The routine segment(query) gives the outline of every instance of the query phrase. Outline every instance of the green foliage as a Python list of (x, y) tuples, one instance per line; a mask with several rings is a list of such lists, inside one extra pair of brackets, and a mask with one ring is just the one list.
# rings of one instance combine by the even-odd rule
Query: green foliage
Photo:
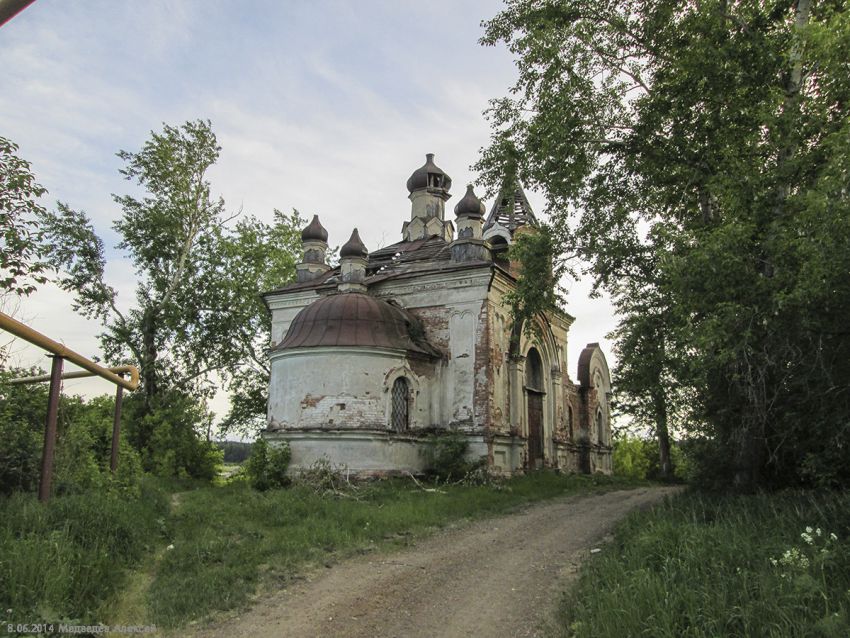
[(434, 479), (447, 482), (460, 480), (483, 465), (483, 460), (471, 461), (467, 458), (470, 448), (468, 439), (464, 434), (457, 432), (446, 432), (432, 435), (424, 447), (422, 452), (424, 456), (427, 474)]
[(6, 495), (19, 491), (33, 491), (37, 488), (40, 474), (40, 464), (47, 403), (47, 391), (44, 385), (11, 386), (8, 382), (11, 378), (41, 374), (41, 370), (34, 368), (26, 370), (0, 371), (0, 458), (0, 494)]
[(47, 505), (38, 502), (32, 494), (18, 494), (0, 499), (0, 603), (0, 608), (13, 611), (3, 617), (11, 621), (40, 622), (74, 621), (87, 624), (104, 622), (103, 607), (124, 583), (127, 569), (136, 565), (158, 542), (168, 505), (165, 494), (149, 483), (144, 483), (136, 496), (96, 490), (78, 494), (56, 495)]
[(205, 403), (192, 395), (174, 390), (159, 393), (149, 405), (145, 407), (145, 398), (139, 394), (129, 397), (124, 404), (127, 439), (140, 453), (143, 469), (162, 477), (192, 478), (211, 481), (218, 475), (223, 455), (215, 444), (202, 438), (199, 429), (209, 429), (213, 415), (207, 410)]
[(665, 473), (660, 466), (659, 440), (635, 437), (626, 435), (615, 438), (613, 445), (613, 466), (615, 475), (636, 479), (679, 481), (685, 481), (690, 477), (691, 473), (690, 465), (682, 450), (682, 443), (673, 443), (670, 448), (670, 455), (671, 459), (669, 472)]
[(843, 492), (784, 492), (747, 496), (688, 494), (671, 499), (651, 512), (634, 513), (615, 530), (615, 541), (583, 568), (579, 582), (565, 598), (561, 608), (561, 636), (629, 636), (650, 635), (662, 638), (684, 636), (844, 636), (850, 619), (850, 496)]
[(556, 310), (562, 299), (558, 282), (563, 268), (555, 262), (556, 245), (553, 230), (544, 224), (539, 227), (516, 233), (509, 251), (509, 257), (520, 265), (515, 289), (506, 294), (505, 298), (511, 309), (512, 325), (521, 326), (530, 337), (537, 336), (539, 330), (536, 318), (548, 312)]
[[(111, 443), (114, 408), (114, 399), (102, 396), (86, 401), (79, 397), (60, 395), (57, 435), (52, 486), (54, 494), (77, 493), (92, 489), (113, 491), (127, 495), (137, 494), (141, 477), (141, 466), (138, 453), (130, 446), (125, 437), (120, 441), (117, 473), (110, 472)], [(0, 372), (0, 434), (4, 443), (0, 456), (0, 494), (10, 494), (14, 492), (34, 492), (39, 482), (47, 403), (47, 384), (12, 385), (8, 383), (10, 378), (43, 374), (40, 369), (16, 370)]]
[(0, 137), (0, 238), (0, 291), (24, 296), (35, 290), (35, 284), (42, 283), (46, 280), (43, 274), (46, 264), (42, 261), (43, 251), (40, 232), (37, 225), (37, 216), (45, 210), (37, 201), (47, 191), (36, 182), (29, 163), (17, 156), (18, 146), (4, 137)]
[(216, 445), (223, 453), (223, 459), (224, 463), (234, 463), (238, 464), (243, 462), (248, 459), (251, 453), (252, 443), (232, 441), (217, 441)]
[(504, 42), (516, 57), (519, 77), (511, 97), (493, 101), (489, 115), (495, 132), (478, 165), (491, 188), (511, 171), (546, 192), (551, 219), (562, 229), (559, 242), (590, 262), (597, 285), (611, 292), (621, 320), (615, 335), (623, 372), (617, 391), (620, 409), (657, 431), (662, 442), (669, 428), (702, 437), (714, 457), (729, 458), (726, 480), (744, 488), (798, 484), (847, 484), (846, 463), (818, 462), (848, 447), (850, 352), (845, 319), (850, 309), (850, 198), (846, 187), (850, 153), (850, 83), (840, 60), (846, 59), (850, 14), (843, 3), (759, 3), (560, 0), (511, 0), (502, 12), (485, 24), (484, 45)]
[(643, 439), (630, 437), (616, 438), (613, 443), (612, 462), (615, 475), (638, 479), (643, 479), (647, 478), (652, 462), (647, 450), (650, 446), (649, 442)]
[[(39, 220), (50, 242), (50, 264), (61, 273), (56, 283), (74, 296), (74, 309), (88, 317), (100, 319), (105, 329), (100, 339), (107, 359), (114, 364), (133, 362), (139, 365), (146, 410), (150, 410), (159, 392), (190, 392), (202, 398), (214, 393), (215, 372), (232, 395), (232, 410), (223, 423), (225, 431), (254, 432), (264, 416), (269, 370), (264, 350), (270, 339), (270, 317), (258, 293), (278, 287), (291, 280), (300, 251), (300, 231), (305, 222), (295, 210), (290, 216), (275, 210), (271, 225), (249, 216), (228, 226), (223, 199), (214, 197), (207, 175), (221, 152), (210, 122), (198, 120), (154, 132), (138, 152), (119, 151), (118, 156), (126, 163), (120, 173), (143, 189), (145, 196), (112, 195), (123, 212), (112, 228), (121, 237), (118, 246), (133, 263), (137, 276), (136, 305), (125, 313), (116, 306), (117, 291), (106, 282), (104, 244), (85, 212), (77, 211), (60, 201), (55, 212), (43, 212)], [(138, 441), (140, 448), (150, 448), (151, 441)], [(138, 431), (154, 433), (149, 426)]]
[(261, 491), (286, 487), (290, 482), (287, 472), (291, 458), (291, 449), (285, 441), (270, 447), (264, 438), (259, 438), (252, 446), (251, 454), (245, 466), (246, 475), (251, 486), (255, 489)]

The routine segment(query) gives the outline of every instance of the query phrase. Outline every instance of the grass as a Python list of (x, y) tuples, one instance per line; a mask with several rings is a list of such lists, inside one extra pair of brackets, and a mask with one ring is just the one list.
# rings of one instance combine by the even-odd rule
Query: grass
[(32, 494), (20, 494), (0, 499), (0, 616), (3, 622), (21, 623), (71, 621), (87, 624), (102, 621), (106, 604), (124, 585), (127, 569), (135, 566), (154, 548), (162, 531), (167, 511), (167, 494), (152, 481), (144, 481), (139, 497), (126, 498), (117, 493), (101, 492), (55, 497), (46, 505), (40, 504)]
[(45, 506), (29, 494), (0, 499), (0, 621), (13, 623), (128, 624), (176, 628), (222, 611), (242, 608), (260, 591), (281, 586), (310, 566), (330, 563), (348, 555), (382, 546), (408, 543), (412, 537), (458, 520), (501, 513), (519, 505), (559, 495), (634, 486), (636, 482), (606, 477), (572, 476), (542, 472), (504, 482), (499, 489), (489, 486), (441, 486), (442, 493), (425, 492), (408, 480), (378, 481), (358, 490), (359, 499), (321, 496), (306, 486), (258, 493), (241, 480), (222, 486), (183, 481), (162, 482), (146, 477), (139, 496), (131, 497), (103, 492), (56, 496)]
[(322, 497), (306, 487), (257, 493), (241, 482), (224, 487), (199, 489), (182, 495), (181, 506), (170, 522), (171, 546), (160, 563), (148, 593), (148, 620), (164, 627), (177, 627), (191, 620), (205, 618), (214, 612), (243, 607), (259, 589), (280, 587), (309, 565), (321, 565), (380, 545), (408, 543), (411, 537), (454, 521), (499, 513), (524, 503), (570, 493), (635, 485), (622, 479), (537, 473), (506, 482), (504, 490), (483, 486), (450, 486), (442, 493), (426, 493), (407, 481), (381, 481), (369, 487), (361, 500)]
[(565, 598), (561, 608), (560, 629), (563, 636), (648, 636), (659, 637), (748, 636), (845, 636), (850, 634), (850, 493), (785, 492), (750, 496), (683, 494), (650, 511), (633, 514), (617, 528), (614, 542), (585, 566), (577, 585)]

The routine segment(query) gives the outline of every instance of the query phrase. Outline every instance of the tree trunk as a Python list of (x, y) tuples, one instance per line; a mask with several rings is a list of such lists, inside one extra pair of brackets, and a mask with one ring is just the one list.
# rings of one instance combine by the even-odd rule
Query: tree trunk
[(656, 430), (659, 446), (659, 459), (661, 472), (661, 476), (664, 481), (671, 481), (673, 478), (673, 470), (670, 453), (670, 441), (667, 420), (667, 411), (666, 402), (660, 387), (657, 386), (653, 394), (655, 415)]
[(156, 318), (152, 309), (145, 309), (141, 327), (142, 331), (143, 349), (142, 355), (144, 359), (140, 361), (142, 382), (143, 387), (145, 412), (150, 412), (152, 399), (158, 393), (158, 380), (157, 365), (158, 351), (156, 343)]

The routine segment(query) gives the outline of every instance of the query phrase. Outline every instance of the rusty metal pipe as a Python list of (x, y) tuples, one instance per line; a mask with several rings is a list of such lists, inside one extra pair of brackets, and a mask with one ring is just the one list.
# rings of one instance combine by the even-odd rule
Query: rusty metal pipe
[(94, 375), (99, 376), (131, 391), (136, 389), (139, 383), (137, 370), (131, 366), (126, 367), (135, 369), (135, 374), (130, 370), (131, 377), (129, 381), (119, 376), (113, 372), (38, 332), (0, 311), (0, 328), (35, 345), (51, 352), (88, 371)]
[[(130, 365), (125, 365), (121, 366), (110, 367), (106, 369), (120, 376), (120, 375), (130, 373), (130, 383), (135, 382), (138, 386), (139, 373), (137, 367)], [(16, 378), (8, 381), (9, 385), (22, 385), (50, 381), (51, 375), (42, 375)], [(76, 371), (63, 373), (62, 380), (71, 379), (84, 378), (97, 376), (95, 373), (87, 371)]]
[(47, 411), (40, 480), (38, 501), (45, 502), (49, 500), (50, 494), (56, 436), (58, 408), (60, 396), (63, 361), (62, 356), (54, 356), (53, 360)]
[(121, 413), (123, 394), (123, 386), (117, 386), (116, 391), (114, 415), (111, 449), (110, 469), (113, 474), (115, 473), (118, 465), (119, 449), (120, 425)]

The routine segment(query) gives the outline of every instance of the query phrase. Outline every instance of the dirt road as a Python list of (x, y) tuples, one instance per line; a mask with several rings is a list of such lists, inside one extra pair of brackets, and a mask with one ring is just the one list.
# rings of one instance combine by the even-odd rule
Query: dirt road
[(632, 510), (649, 506), (674, 492), (676, 488), (648, 488), (542, 502), (512, 514), (443, 531), (394, 553), (369, 554), (314, 573), (283, 591), (259, 601), (253, 609), (225, 623), (198, 631), (196, 635), (203, 638), (267, 636), (356, 638), (397, 637), (519, 637), (543, 635), (565, 586), (574, 576), (578, 563), (600, 544), (616, 522)]

